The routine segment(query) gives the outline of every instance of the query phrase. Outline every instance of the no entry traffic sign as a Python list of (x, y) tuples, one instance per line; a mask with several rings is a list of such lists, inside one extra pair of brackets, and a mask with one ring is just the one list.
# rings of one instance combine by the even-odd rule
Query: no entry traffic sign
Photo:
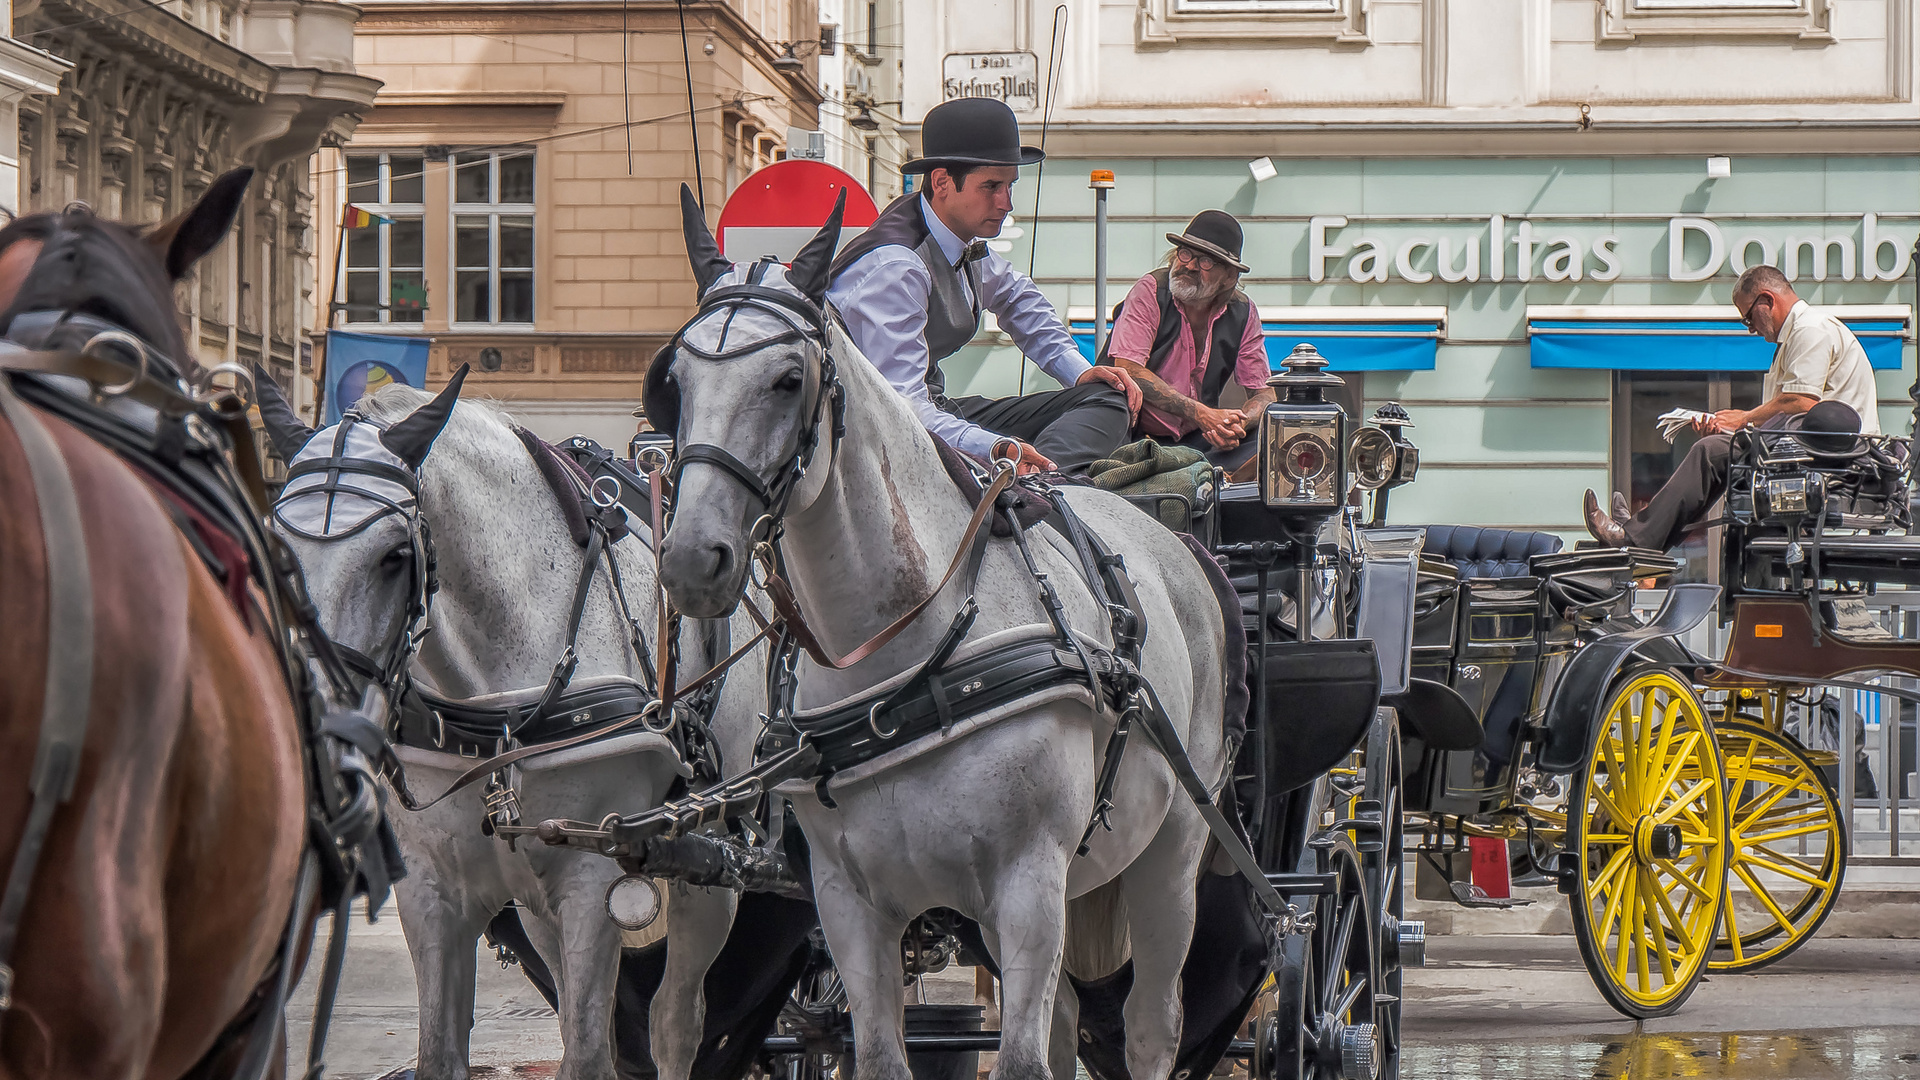
[(789, 263), (806, 241), (816, 234), (832, 210), (840, 189), (848, 190), (840, 240), (842, 245), (874, 222), (879, 212), (872, 198), (853, 177), (836, 167), (814, 160), (789, 160), (775, 163), (750, 175), (729, 197), (719, 218), (718, 237), (724, 257), (737, 262), (750, 261), (767, 255)]

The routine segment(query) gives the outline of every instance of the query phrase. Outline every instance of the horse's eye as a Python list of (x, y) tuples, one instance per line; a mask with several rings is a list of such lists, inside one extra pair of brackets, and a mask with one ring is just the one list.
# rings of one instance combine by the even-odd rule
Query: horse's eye
[(404, 569), (411, 558), (411, 550), (409, 546), (403, 545), (389, 550), (380, 561), (380, 568), (384, 571), (392, 573)]
[(799, 391), (804, 384), (804, 376), (799, 370), (791, 370), (782, 375), (774, 384), (774, 389), (784, 393), (794, 393)]

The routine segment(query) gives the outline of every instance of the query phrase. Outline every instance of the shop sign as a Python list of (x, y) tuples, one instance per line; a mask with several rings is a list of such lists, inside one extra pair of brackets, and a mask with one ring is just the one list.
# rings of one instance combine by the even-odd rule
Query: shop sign
[(1039, 108), (1038, 58), (1031, 52), (949, 53), (943, 60), (943, 101), (972, 97), (986, 97), (1001, 101), (1015, 112), (1032, 112)]
[(1768, 229), (1751, 218), (1718, 222), (1710, 216), (1675, 216), (1668, 219), (1665, 266), (1659, 266), (1657, 251), (1630, 251), (1619, 234), (1570, 235), (1564, 219), (1537, 223), (1526, 218), (1492, 214), (1475, 233), (1449, 225), (1443, 234), (1400, 236), (1395, 240), (1336, 235), (1350, 227), (1345, 215), (1325, 215), (1309, 218), (1308, 280), (1321, 283), (1345, 260), (1345, 276), (1358, 283), (1377, 283), (1397, 279), (1411, 283), (1505, 281), (1615, 281), (1628, 265), (1641, 265), (1673, 282), (1699, 282), (1766, 263), (1780, 267), (1789, 279), (1891, 281), (1907, 275), (1915, 232), (1910, 226), (1890, 230), (1871, 211), (1852, 221), (1793, 222)]

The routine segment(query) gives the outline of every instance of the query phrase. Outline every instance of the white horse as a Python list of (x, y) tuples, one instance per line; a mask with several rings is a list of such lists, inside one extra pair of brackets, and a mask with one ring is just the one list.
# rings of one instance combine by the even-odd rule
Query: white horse
[[(1137, 732), (1120, 770), (1111, 831), (1096, 831), (1086, 857), (1074, 855), (1090, 816), (1111, 716), (1082, 685), (974, 718), (833, 777), (827, 807), (807, 784), (787, 788), (810, 845), (818, 915), (850, 1002), (860, 1080), (905, 1080), (901, 937), (910, 920), (930, 908), (950, 907), (977, 921), (1002, 971), (1002, 1036), (994, 1080), (1065, 1080), (1073, 1075), (1077, 1010), (1061, 974), (1069, 921), (1068, 902), (1113, 883), (1126, 909), (1123, 928), (1135, 971), (1125, 1011), (1127, 1067), (1135, 1080), (1166, 1080), (1175, 1061), (1181, 1028), (1179, 974), (1190, 943), (1207, 826), (1166, 763)], [(769, 509), (735, 470), (747, 469), (777, 497), (810, 436), (819, 442), (784, 504), (783, 571), (812, 629), (829, 652), (843, 657), (929, 595), (958, 549), (972, 510), (943, 469), (931, 439), (901, 398), (830, 320), (831, 357), (844, 398), (844, 436), (836, 439), (822, 341), (799, 307), (714, 296), (714, 289), (748, 282), (820, 306), (839, 214), (789, 268), (733, 266), (721, 258), (690, 195), (683, 197), (690, 257), (707, 303), (683, 332), (669, 370), (649, 376), (649, 414), (665, 412), (677, 394), (681, 474), (673, 518), (662, 546), (661, 579), (672, 602), (688, 615), (713, 618), (734, 608)], [(1075, 487), (1065, 495), (1078, 515), (1126, 562), (1148, 627), (1142, 665), (1202, 777), (1217, 790), (1228, 764), (1222, 726), (1225, 620), (1205, 575), (1178, 538), (1113, 494)], [(797, 673), (801, 709), (855, 699), (925, 662), (967, 597), (950, 588), (890, 644), (843, 671), (802, 661)], [(973, 593), (981, 609), (957, 660), (1011, 640), (1052, 635), (1035, 580), (1010, 540), (990, 541)], [(1081, 582), (1077, 563), (1058, 536), (1043, 528), (1029, 533), (1040, 567), (1063, 596), (1070, 625), (1087, 640), (1111, 648), (1110, 623)], [(691, 449), (703, 445), (722, 449), (732, 464)]]
[[(315, 472), (293, 478), (276, 509), (277, 523), (301, 562), (322, 626), (337, 642), (382, 664), (406, 632), (410, 605), (430, 601), (430, 625), (414, 663), (414, 679), (446, 698), (528, 702), (549, 680), (563, 646), (585, 555), (568, 531), (557, 499), (504, 414), (486, 404), (458, 402), (458, 378), (437, 399), (400, 384), (382, 388), (354, 407), (364, 419), (345, 439), (346, 458), (390, 470), (341, 473), (330, 506)], [(529, 936), (557, 982), (564, 1054), (558, 1075), (569, 1080), (610, 1080), (615, 1074), (611, 1030), (622, 936), (604, 906), (609, 884), (623, 872), (607, 858), (521, 839), (514, 847), (481, 831), (489, 812), (478, 784), (418, 813), (399, 811), (393, 817), (410, 873), (397, 887), (399, 908), (416, 972), (420, 1022), (417, 1074), (423, 1080), (460, 1080), (467, 1076), (478, 935), (510, 899), (519, 902)], [(519, 805), (525, 821), (638, 813), (662, 802), (681, 762), (664, 736), (636, 728), (516, 766)], [(652, 1052), (662, 1080), (687, 1080), (703, 1029), (702, 979), (731, 927), (735, 893), (675, 886), (668, 893), (670, 945), (663, 982), (651, 1005)], [(592, 580), (577, 638), (572, 688), (643, 677), (603, 559)], [(747, 670), (725, 682), (712, 725), (728, 770), (750, 761), (755, 715), (764, 708), (765, 690), (757, 672)], [(617, 560), (632, 616), (651, 641), (656, 615), (654, 562), (641, 534), (608, 546), (606, 557)], [(271, 398), (262, 408), (284, 457), (294, 465), (333, 456), (337, 426), (313, 435)], [(399, 750), (415, 793), (424, 799), (443, 790), (477, 759), (404, 745)], [(439, 587), (429, 592), (411, 513), (429, 527)], [(702, 647), (691, 625), (682, 637), (682, 687), (699, 675)], [(754, 634), (741, 618), (731, 629), (737, 645)], [(418, 476), (417, 506), (404, 481), (410, 471)]]

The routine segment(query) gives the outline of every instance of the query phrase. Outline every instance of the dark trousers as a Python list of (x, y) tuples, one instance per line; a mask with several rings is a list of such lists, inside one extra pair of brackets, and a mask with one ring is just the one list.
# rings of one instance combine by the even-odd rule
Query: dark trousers
[(1623, 524), (1625, 534), (1632, 546), (1665, 551), (1677, 544), (1688, 527), (1704, 518), (1725, 490), (1730, 457), (1731, 435), (1714, 434), (1701, 437), (1689, 451), (1674, 474), (1653, 496), (1646, 507)]
[(1198, 450), (1205, 454), (1210, 463), (1231, 474), (1255, 454), (1258, 447), (1257, 430), (1248, 432), (1235, 447), (1227, 449), (1218, 448), (1207, 442), (1203, 434), (1197, 430), (1181, 438), (1175, 445)]
[(1127, 440), (1130, 420), (1125, 393), (1104, 382), (1092, 382), (1059, 390), (1002, 398), (967, 397), (949, 400), (949, 410), (986, 430), (1025, 441), (1063, 470), (1086, 465), (1109, 455)]

